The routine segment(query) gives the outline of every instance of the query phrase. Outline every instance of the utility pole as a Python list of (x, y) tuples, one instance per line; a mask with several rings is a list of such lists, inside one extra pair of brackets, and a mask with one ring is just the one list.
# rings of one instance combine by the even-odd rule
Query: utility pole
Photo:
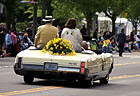
[(33, 41), (37, 30), (37, 6), (38, 2), (34, 1), (34, 8), (33, 21), (33, 26), (32, 35), (32, 39)]
[(45, 18), (46, 12), (46, 0), (42, 0), (42, 11), (41, 23), (43, 26), (44, 22), (42, 20), (43, 19)]

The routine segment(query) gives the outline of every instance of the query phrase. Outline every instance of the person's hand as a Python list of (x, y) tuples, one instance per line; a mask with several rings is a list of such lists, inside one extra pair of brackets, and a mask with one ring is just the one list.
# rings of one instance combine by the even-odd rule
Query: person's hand
[(81, 48), (83, 52), (85, 50), (82, 46)]

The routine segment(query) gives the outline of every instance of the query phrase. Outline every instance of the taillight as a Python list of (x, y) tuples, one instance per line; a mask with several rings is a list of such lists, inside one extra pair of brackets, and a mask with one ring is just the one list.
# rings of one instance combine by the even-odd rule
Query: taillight
[(81, 62), (81, 73), (83, 74), (85, 70), (85, 62)]
[(19, 57), (18, 60), (18, 66), (16, 67), (21, 68), (22, 57)]

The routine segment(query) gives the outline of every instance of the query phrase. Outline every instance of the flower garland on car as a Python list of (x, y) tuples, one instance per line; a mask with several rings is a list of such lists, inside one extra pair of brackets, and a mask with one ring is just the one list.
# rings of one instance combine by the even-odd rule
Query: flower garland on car
[(67, 39), (62, 40), (62, 38), (55, 38), (51, 40), (47, 43), (47, 44), (44, 49), (40, 50), (44, 53), (46, 53), (48, 50), (48, 54), (49, 53), (52, 55), (59, 55), (63, 56), (64, 55), (69, 55), (67, 56), (72, 55), (70, 56), (76, 55), (76, 53), (74, 49), (73, 50), (73, 46), (71, 46), (71, 42), (66, 40)]

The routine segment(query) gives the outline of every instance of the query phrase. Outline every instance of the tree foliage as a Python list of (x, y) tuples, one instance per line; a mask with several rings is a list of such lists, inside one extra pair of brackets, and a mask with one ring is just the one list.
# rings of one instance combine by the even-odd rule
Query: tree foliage
[[(106, 15), (107, 16), (112, 19), (113, 34), (115, 34), (115, 21), (118, 15), (119, 16), (122, 12), (126, 12), (128, 13), (127, 18), (132, 21), (135, 26), (136, 22), (139, 23), (140, 15), (139, 11), (138, 11), (140, 8), (140, 0), (46, 0), (46, 15), (53, 15), (54, 18), (56, 18), (57, 23), (61, 25), (62, 24), (63, 26), (65, 22), (70, 18), (75, 18), (79, 21), (80, 21), (84, 18), (86, 18), (88, 31), (88, 35), (90, 35), (92, 25), (92, 21), (95, 20), (95, 13), (103, 11)], [(0, 0), (0, 4), (1, 3), (5, 6), (6, 10), (6, 16), (7, 28), (10, 28), (10, 23), (14, 21), (21, 22), (27, 21), (28, 22), (32, 20), (33, 18), (33, 4), (29, 4), (27, 3), (25, 4), (18, 2), (22, 0)], [(38, 2), (38, 9), (37, 13), (39, 21), (41, 20), (42, 4), (42, 0), (34, 0)]]
[(90, 30), (92, 26), (92, 22), (94, 18), (96, 12), (101, 12), (101, 10), (102, 10), (106, 7), (101, 5), (105, 3), (105, 1), (103, 0), (58, 0), (54, 1), (58, 3), (54, 3), (57, 4), (58, 12), (59, 10), (64, 11), (59, 13), (60, 14), (64, 14), (66, 15), (62, 17), (65, 18), (72, 17), (72, 15), (75, 19), (75, 17), (79, 17), (77, 18), (84, 16), (82, 17), (86, 18), (87, 23), (88, 35), (90, 35)]
[(140, 22), (140, 11), (139, 13), (140, 5), (140, 0), (133, 0), (133, 2), (131, 2), (131, 3), (128, 7), (126, 11), (128, 14), (127, 18), (130, 20), (135, 28), (135, 32), (137, 32), (137, 26)]
[(112, 21), (112, 31), (114, 36), (115, 34), (116, 29), (115, 24), (116, 18), (124, 11), (126, 10), (130, 2), (130, 0), (106, 0), (107, 4), (106, 2), (107, 6), (107, 9), (102, 11), (107, 15), (105, 16), (108, 16)]
[(1, 3), (5, 6), (6, 10), (6, 21), (7, 29), (10, 29), (10, 23), (13, 21), (11, 21), (13, 18), (15, 14), (14, 13), (14, 12), (16, 8), (17, 5), (18, 7), (18, 4), (19, 0), (9, 0), (11, 1), (7, 0), (0, 0), (0, 4)]

